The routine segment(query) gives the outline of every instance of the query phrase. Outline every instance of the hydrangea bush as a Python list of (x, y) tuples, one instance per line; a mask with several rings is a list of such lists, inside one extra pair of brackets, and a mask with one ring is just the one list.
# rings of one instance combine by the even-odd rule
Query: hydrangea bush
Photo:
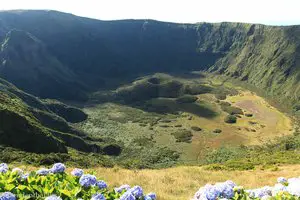
[(123, 185), (116, 188), (110, 189), (105, 181), (96, 179), (98, 178), (91, 174), (85, 174), (83, 170), (75, 168), (70, 174), (65, 173), (66, 168), (64, 164), (60, 163), (54, 164), (52, 168), (48, 169), (44, 168), (26, 174), (22, 169), (16, 168), (10, 170), (8, 165), (3, 162), (0, 166), (0, 200), (29, 200), (33, 199), (42, 200), (118, 200), (157, 200), (156, 195), (152, 193), (145, 195), (142, 188), (139, 186), (130, 187), (129, 185)]
[(276, 184), (273, 186), (265, 186), (257, 189), (245, 190), (242, 186), (237, 186), (234, 182), (230, 181), (219, 183), (213, 184), (215, 185), (208, 184), (198, 190), (195, 194), (192, 200), (223, 200), (227, 199), (240, 200), (249, 200), (253, 199), (258, 200), (258, 199), (267, 200), (300, 200), (300, 178), (293, 178), (287, 179), (283, 177), (279, 177)]

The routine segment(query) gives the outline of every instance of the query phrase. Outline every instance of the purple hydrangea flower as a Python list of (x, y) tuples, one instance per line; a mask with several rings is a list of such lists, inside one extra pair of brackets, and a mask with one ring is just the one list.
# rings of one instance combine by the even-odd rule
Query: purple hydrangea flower
[(63, 200), (61, 198), (55, 195), (53, 195), (46, 197), (45, 200)]
[(143, 189), (139, 186), (135, 186), (129, 190), (127, 191), (131, 192), (131, 193), (134, 197), (139, 198), (143, 196)]
[(51, 169), (49, 170), (53, 173), (63, 173), (64, 172), (66, 168), (64, 164), (60, 163), (55, 163)]
[(80, 177), (83, 175), (84, 171), (81, 169), (75, 168), (71, 173), (73, 176)]
[(285, 184), (288, 182), (286, 178), (282, 177), (279, 177), (277, 180), (278, 183)]
[(147, 200), (149, 199), (150, 200), (156, 200), (157, 198), (156, 194), (154, 193), (150, 193), (145, 196), (145, 200), (146, 200), (147, 197)]
[(99, 189), (103, 189), (107, 188), (107, 184), (102, 180), (101, 180), (97, 182), (96, 185), (96, 187), (97, 185)]
[(129, 185), (121, 185), (120, 187), (113, 189), (116, 191), (114, 192), (120, 193), (124, 191), (124, 190), (127, 191), (131, 188), (130, 187)]
[(40, 169), (36, 172), (38, 175), (48, 175), (50, 172), (50, 170), (45, 168), (42, 168)]
[(92, 200), (106, 200), (106, 199), (103, 194), (99, 193), (97, 193), (93, 195), (91, 199)]
[(287, 187), (284, 185), (280, 183), (279, 183), (275, 184), (275, 185), (272, 189), (272, 196), (276, 196), (279, 192), (282, 192), (287, 191)]
[(8, 165), (5, 163), (1, 163), (0, 166), (0, 173), (6, 173), (9, 169)]
[(133, 196), (133, 195), (129, 190), (123, 194), (119, 199), (122, 200), (136, 200), (135, 196)]
[(0, 195), (0, 200), (16, 200), (16, 196), (10, 192), (5, 192), (1, 194)]
[(89, 187), (96, 184), (97, 181), (95, 176), (94, 175), (86, 174), (84, 175), (82, 175), (79, 180), (80, 185), (84, 187)]

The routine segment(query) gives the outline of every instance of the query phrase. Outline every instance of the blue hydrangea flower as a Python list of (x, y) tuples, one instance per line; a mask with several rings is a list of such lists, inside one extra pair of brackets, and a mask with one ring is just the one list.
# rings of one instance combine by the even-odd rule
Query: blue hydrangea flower
[(300, 180), (300, 178), (291, 178), (289, 179), (288, 180), (288, 184), (295, 182), (299, 182)]
[(22, 169), (19, 168), (16, 168), (12, 169), (13, 174), (14, 173), (18, 173), (16, 174), (21, 175), (24, 173)]
[(81, 169), (75, 168), (71, 173), (73, 176), (80, 177), (83, 175), (84, 171)]
[(1, 163), (0, 166), (0, 173), (6, 173), (9, 169), (8, 165), (5, 163)]
[(277, 180), (278, 183), (285, 184), (287, 183), (287, 179), (283, 177), (279, 177)]
[(266, 186), (264, 187), (248, 191), (249, 195), (249, 197), (254, 198), (262, 198), (264, 196), (271, 196), (272, 194), (272, 188), (268, 186)]
[(144, 200), (152, 200), (152, 198), (146, 195), (144, 198)]
[(0, 195), (0, 200), (16, 200), (16, 196), (10, 192), (5, 192), (1, 194)]
[(194, 199), (197, 200), (199, 199), (204, 200), (215, 200), (218, 196), (219, 198), (220, 191), (219, 191), (220, 189), (219, 188), (214, 186), (210, 184), (208, 184), (203, 187), (202, 187), (198, 190), (194, 196)]
[(135, 196), (133, 196), (133, 195), (129, 190), (123, 194), (119, 199), (122, 200), (136, 200)]
[(36, 172), (38, 175), (48, 175), (50, 172), (50, 170), (45, 168), (42, 168), (40, 169)]
[(145, 196), (145, 200), (156, 200), (157, 198), (156, 194), (154, 193), (150, 193)]
[(80, 185), (84, 187), (89, 187), (95, 185), (97, 181), (96, 177), (94, 175), (86, 174), (84, 175), (82, 175), (79, 180)]
[(99, 193), (97, 193), (93, 195), (91, 199), (92, 200), (106, 200), (106, 199), (103, 194)]
[(124, 191), (124, 190), (127, 191), (130, 189), (130, 186), (126, 184), (127, 185), (121, 185), (120, 187), (113, 189), (116, 191), (114, 192), (120, 193)]
[(287, 191), (287, 187), (284, 185), (280, 183), (279, 183), (275, 184), (275, 185), (272, 189), (272, 196), (276, 196), (279, 192), (282, 192)]
[(29, 178), (29, 173), (25, 173), (27, 174), (23, 174), (22, 173), (21, 178), (22, 181), (27, 180), (28, 176)]
[(287, 187), (287, 192), (291, 194), (292, 195), (296, 195), (294, 196), (300, 197), (300, 181), (299, 177), (297, 180), (296, 178), (291, 181), (289, 181), (289, 185)]
[(99, 189), (103, 189), (107, 188), (107, 184), (102, 180), (101, 180), (97, 182), (96, 185), (96, 187), (97, 185)]
[(135, 186), (129, 190), (127, 191), (131, 192), (131, 193), (134, 197), (139, 198), (143, 196), (143, 189), (139, 186)]
[(203, 193), (205, 197), (209, 200), (215, 200), (218, 196), (219, 198), (220, 193), (213, 185), (209, 185), (209, 184), (205, 186), (204, 189)]
[(46, 197), (45, 200), (63, 200), (61, 198), (55, 195), (53, 195)]
[(60, 163), (55, 163), (51, 169), (49, 170), (53, 173), (63, 173), (64, 172), (66, 168), (64, 164)]
[(229, 180), (228, 180), (224, 183), (227, 185), (233, 188), (237, 186), (233, 181)]

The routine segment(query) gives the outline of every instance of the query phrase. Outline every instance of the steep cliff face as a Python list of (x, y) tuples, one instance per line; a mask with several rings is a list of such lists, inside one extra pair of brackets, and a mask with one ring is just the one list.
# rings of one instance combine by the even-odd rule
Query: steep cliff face
[[(91, 137), (89, 141), (85, 140), (87, 136), (86, 134), (73, 128), (68, 122), (79, 122), (86, 119), (86, 114), (77, 108), (71, 107), (57, 101), (52, 101), (48, 100), (44, 102), (33, 96), (25, 93), (3, 79), (0, 79), (0, 145), (9, 146), (30, 152), (43, 153), (49, 153), (53, 152), (58, 153), (67, 153), (67, 146), (84, 152), (107, 153), (104, 148), (94, 143)], [(107, 143), (106, 146), (111, 144)], [(121, 150), (120, 148), (118, 154)]]
[(247, 82), (261, 89), (266, 90), (269, 94), (282, 100), (289, 98), (295, 102), (299, 100), (300, 96), (299, 85), (299, 72), (300, 68), (299, 61), (299, 49), (300, 40), (299, 36), (300, 30), (299, 26), (287, 27), (271, 27), (260, 25), (253, 25), (251, 33), (247, 37), (243, 44), (229, 52), (227, 55), (217, 61), (210, 69), (210, 71), (218, 71), (218, 72)]
[[(283, 99), (288, 98), (295, 102), (299, 100), (299, 26), (279, 27), (252, 24), (232, 23), (216, 23), (180, 24), (160, 22), (149, 20), (137, 20), (103, 21), (78, 17), (73, 15), (52, 11), (17, 11), (13, 12), (0, 12), (0, 37), (3, 41), (2, 48), (2, 63), (0, 69), (0, 75), (27, 91), (43, 97), (51, 97), (69, 99), (77, 98), (82, 99), (86, 98), (84, 91), (89, 91), (107, 87), (106, 78), (114, 78), (135, 77), (145, 74), (156, 72), (178, 72), (196, 70), (206, 70), (227, 75), (246, 82), (264, 90), (273, 96), (279, 96)], [(23, 33), (16, 41), (16, 45), (10, 45), (14, 39), (8, 36), (13, 33)], [(14, 29), (21, 30), (24, 32), (10, 31)], [(26, 44), (30, 41), (30, 46)]]
[(54, 56), (50, 54), (45, 45), (38, 39), (30, 33), (20, 30), (13, 29), (8, 32), (5, 37), (2, 44), (0, 54), (1, 63), (0, 64), (0, 76), (13, 83), (21, 89), (44, 98), (47, 97), (57, 98), (70, 97), (77, 97), (80, 90), (80, 86), (76, 80), (76, 76), (70, 69), (59, 62)]

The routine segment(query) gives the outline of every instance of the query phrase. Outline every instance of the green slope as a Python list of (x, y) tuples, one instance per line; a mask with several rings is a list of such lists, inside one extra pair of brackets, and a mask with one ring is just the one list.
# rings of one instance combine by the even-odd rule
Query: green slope
[[(87, 90), (80, 83), (84, 82), (90, 90), (107, 89), (111, 83), (108, 79), (114, 78), (114, 88), (124, 80), (134, 78), (143, 74), (155, 72), (180, 72), (194, 70), (204, 70), (215, 71), (242, 80), (268, 92), (272, 95), (285, 99), (290, 99), (295, 102), (299, 99), (299, 79), (298, 75), (299, 51), (299, 26), (277, 27), (251, 24), (233, 23), (216, 23), (180, 24), (161, 22), (150, 20), (137, 20), (103, 21), (79, 17), (69, 14), (52, 11), (9, 11), (0, 13), (0, 37), (3, 41), (2, 50), (2, 68), (9, 68), (10, 73), (0, 74), (21, 88), (40, 96), (70, 99), (86, 99), (81, 89)], [(26, 66), (26, 83), (19, 78), (16, 71), (22, 72)], [(37, 74), (29, 69), (40, 69), (39, 63), (43, 63), (41, 74)], [(36, 38), (30, 44), (31, 49), (25, 47), (32, 37)], [(9, 38), (12, 33), (16, 35), (24, 35), (19, 38)], [(39, 84), (35, 84), (33, 77), (40, 77)], [(32, 48), (39, 48), (38, 53), (33, 51)], [(11, 44), (14, 40), (18, 45)], [(25, 31), (10, 31), (14, 29)], [(11, 59), (5, 59), (8, 55)], [(22, 48), (17, 48), (19, 44)], [(31, 56), (27, 55), (31, 51)]]
[[(0, 145), (11, 146), (25, 151), (41, 153), (48, 153), (52, 152), (67, 153), (67, 146), (77, 150), (85, 152), (93, 152), (103, 154), (111, 154), (111, 152), (106, 150), (105, 147), (111, 145), (104, 140), (100, 143), (89, 137), (83, 132), (77, 130), (68, 122), (79, 122), (84, 121), (87, 117), (87, 115), (77, 108), (68, 106), (60, 102), (47, 100), (46, 103), (33, 96), (23, 92), (11, 84), (1, 79), (0, 80)], [(120, 149), (112, 154), (120, 154), (121, 149)]]

